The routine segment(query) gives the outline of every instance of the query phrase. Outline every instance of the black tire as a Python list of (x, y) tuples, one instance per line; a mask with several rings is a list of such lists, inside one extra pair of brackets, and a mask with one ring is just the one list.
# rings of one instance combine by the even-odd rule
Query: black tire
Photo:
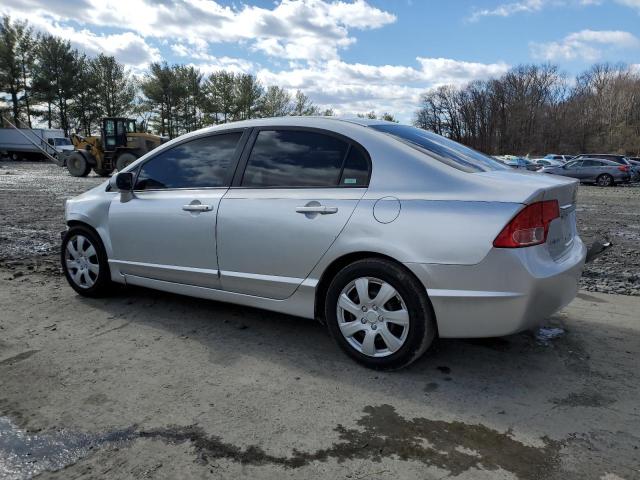
[[(61, 250), (61, 264), (66, 278), (71, 287), (80, 295), (88, 297), (100, 297), (106, 295), (111, 292), (113, 288), (107, 256), (102, 242), (98, 235), (90, 228), (82, 226), (72, 226), (65, 234), (62, 241)], [(85, 257), (89, 263), (98, 265), (99, 269), (96, 276), (87, 272), (88, 277), (83, 277), (92, 281), (91, 285), (81, 286), (73, 277), (78, 273), (78, 269), (70, 266), (68, 260), (73, 260), (72, 255), (67, 248), (68, 244), (71, 243), (73, 248), (79, 253), (82, 247), (78, 245), (78, 239), (82, 237), (87, 239), (94, 248), (95, 255), (90, 255), (91, 251)], [(84, 242), (84, 250), (89, 250)]]
[[(432, 343), (437, 334), (437, 327), (431, 306), (424, 287), (413, 275), (400, 265), (385, 259), (372, 258), (357, 261), (345, 267), (334, 277), (329, 286), (325, 301), (325, 316), (330, 334), (346, 354), (364, 366), (378, 370), (392, 370), (407, 366), (422, 356)], [(367, 278), (374, 282), (378, 279), (389, 284), (399, 295), (409, 316), (408, 329), (404, 343), (395, 351), (379, 357), (364, 354), (353, 346), (342, 333), (339, 324), (338, 301), (344, 289), (360, 278)], [(372, 332), (376, 343), (381, 339), (382, 331)], [(359, 320), (368, 327), (364, 317)]]
[(133, 154), (129, 152), (126, 152), (121, 154), (117, 157), (116, 164), (116, 170), (121, 171), (136, 160), (137, 160), (137, 157)]
[(75, 152), (67, 158), (67, 168), (70, 174), (75, 177), (84, 177), (88, 175), (91, 171), (91, 167), (82, 153), (78, 152)]
[(113, 171), (113, 169), (103, 169), (95, 167), (94, 166), (93, 170), (96, 174), (102, 177), (106, 177), (110, 176)]
[(611, 175), (607, 174), (600, 174), (596, 179), (596, 184), (601, 187), (603, 187), (614, 186), (614, 179)]

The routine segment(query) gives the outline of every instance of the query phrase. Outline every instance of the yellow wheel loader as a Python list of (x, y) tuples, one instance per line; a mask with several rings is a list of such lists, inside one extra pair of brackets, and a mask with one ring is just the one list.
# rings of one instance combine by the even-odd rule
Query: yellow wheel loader
[(136, 132), (136, 123), (134, 119), (122, 118), (103, 118), (100, 136), (83, 137), (76, 134), (70, 135), (75, 150), (66, 152), (58, 156), (59, 166), (66, 166), (71, 175), (81, 177), (88, 175), (92, 168), (99, 176), (108, 176), (115, 170), (121, 170), (141, 156), (154, 149), (166, 140), (162, 137), (145, 133)]

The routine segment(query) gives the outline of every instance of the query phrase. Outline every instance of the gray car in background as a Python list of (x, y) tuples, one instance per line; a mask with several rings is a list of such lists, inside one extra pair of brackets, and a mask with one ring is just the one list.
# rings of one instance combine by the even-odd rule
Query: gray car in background
[(577, 179), (583, 183), (594, 183), (603, 187), (615, 185), (617, 183), (628, 183), (631, 179), (631, 168), (627, 165), (623, 165), (613, 161), (609, 160), (594, 158), (582, 158), (577, 160), (573, 160), (562, 166), (555, 166), (543, 167), (541, 172), (571, 177)]
[(612, 161), (620, 165), (626, 165), (630, 167), (630, 171), (631, 181), (640, 181), (640, 167), (636, 165), (627, 157), (623, 155), (615, 154), (581, 154), (573, 158), (574, 160), (585, 159), (587, 158), (592, 159), (600, 159)]

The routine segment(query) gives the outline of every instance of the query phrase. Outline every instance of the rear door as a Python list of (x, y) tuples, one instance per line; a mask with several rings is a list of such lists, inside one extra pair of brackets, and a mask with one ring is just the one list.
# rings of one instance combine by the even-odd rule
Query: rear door
[(203, 136), (188, 140), (157, 154), (139, 167), (133, 194), (129, 197), (118, 195), (112, 201), (109, 213), (109, 227), (114, 256), (109, 262), (118, 266), (122, 274), (212, 288), (219, 288), (219, 279), (216, 244), (216, 217), (220, 200), (228, 188), (242, 145), (242, 131), (226, 131), (218, 134)]
[(586, 182), (593, 182), (601, 172), (602, 161), (597, 160), (583, 160), (581, 167), (579, 170), (579, 180)]
[(264, 128), (255, 130), (249, 143), (253, 147), (246, 151), (233, 185), (221, 201), (218, 217), (218, 248), (222, 288), (226, 290), (282, 300), (292, 295), (341, 232), (367, 187), (371, 162), (366, 151), (346, 138), (323, 130), (284, 128)]

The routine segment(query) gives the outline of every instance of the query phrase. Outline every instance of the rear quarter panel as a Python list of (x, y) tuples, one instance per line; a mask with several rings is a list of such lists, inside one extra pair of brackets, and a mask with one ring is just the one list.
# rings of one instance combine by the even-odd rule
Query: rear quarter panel
[(388, 256), (402, 262), (467, 265), (479, 263), (491, 251), (493, 241), (500, 231), (523, 205), (517, 203), (466, 201), (451, 201), (415, 199), (411, 200), (404, 199), (400, 201), (400, 212), (396, 219), (389, 223), (380, 223), (374, 216), (374, 206), (377, 199), (366, 198), (361, 200), (348, 223), (338, 238), (323, 258), (313, 274), (319, 275), (329, 263), (342, 256), (354, 252), (372, 252)]

